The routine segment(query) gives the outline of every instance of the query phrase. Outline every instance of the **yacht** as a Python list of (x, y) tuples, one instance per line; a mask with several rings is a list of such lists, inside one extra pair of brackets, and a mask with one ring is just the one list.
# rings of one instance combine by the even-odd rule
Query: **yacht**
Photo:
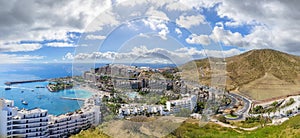
[(24, 100), (21, 101), (23, 105), (29, 105), (27, 104), (29, 103)]

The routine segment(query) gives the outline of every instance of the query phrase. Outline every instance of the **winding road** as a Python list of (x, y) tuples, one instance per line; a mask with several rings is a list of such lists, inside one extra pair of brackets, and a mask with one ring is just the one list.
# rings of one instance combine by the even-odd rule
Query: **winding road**
[(249, 111), (251, 107), (251, 102), (252, 104), (251, 100), (248, 99), (238, 94), (234, 93), (229, 93), (228, 95), (231, 100), (231, 103), (227, 106), (225, 107), (228, 108), (233, 108), (234, 105), (237, 104), (238, 100), (239, 102), (239, 99), (243, 101), (244, 105), (242, 106), (244, 107), (236, 111), (236, 113), (239, 117), (232, 119), (230, 120), (238, 120), (243, 119), (248, 116)]

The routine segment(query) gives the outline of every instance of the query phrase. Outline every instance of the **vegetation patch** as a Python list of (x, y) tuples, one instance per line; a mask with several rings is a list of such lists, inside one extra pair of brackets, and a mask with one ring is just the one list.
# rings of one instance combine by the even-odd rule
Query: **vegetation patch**
[[(199, 120), (193, 119), (188, 119), (178, 128), (164, 138), (178, 138), (182, 137), (207, 138), (259, 138), (265, 138), (288, 137), (299, 137), (300, 133), (299, 128), (300, 130), (300, 117), (299, 115), (289, 119), (289, 120), (280, 125), (276, 126), (269, 126), (261, 127), (255, 130), (251, 131), (247, 131), (234, 129), (230, 128), (226, 128), (214, 123), (209, 123), (204, 126), (199, 125)], [(94, 137), (101, 138), (105, 138), (110, 137), (104, 134), (102, 130), (97, 127), (95, 128), (91, 128), (85, 131), (83, 131), (76, 135), (72, 138)], [(249, 118), (243, 123), (259, 123), (259, 116), (254, 118)], [(242, 122), (238, 122), (234, 124), (241, 123), (242, 125)]]
[(228, 114), (224, 116), (229, 119), (234, 119), (238, 118), (238, 116), (233, 114)]

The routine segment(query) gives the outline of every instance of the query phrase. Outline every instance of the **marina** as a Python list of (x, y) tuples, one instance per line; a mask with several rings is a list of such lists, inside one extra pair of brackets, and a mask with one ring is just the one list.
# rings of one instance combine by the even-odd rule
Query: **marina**
[[(14, 86), (3, 86), (3, 90), (4, 91), (0, 91), (0, 97), (3, 98), (16, 101), (15, 105), (21, 109), (23, 108), (28, 109), (32, 109), (37, 107), (43, 109), (47, 109), (49, 113), (56, 115), (64, 114), (65, 113), (74, 111), (78, 109), (82, 106), (84, 100), (92, 95), (92, 93), (88, 91), (82, 90), (69, 89), (56, 92), (50, 92), (46, 87), (44, 88), (38, 88), (35, 86), (45, 86), (48, 84), (48, 80), (43, 82), (21, 83), (13, 85)], [(12, 88), (9, 90), (4, 90), (6, 88)]]

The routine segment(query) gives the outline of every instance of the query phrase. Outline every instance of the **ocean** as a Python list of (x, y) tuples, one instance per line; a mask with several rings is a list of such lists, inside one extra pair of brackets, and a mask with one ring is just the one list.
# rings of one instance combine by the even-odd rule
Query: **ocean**
[[(70, 100), (63, 99), (60, 97), (72, 97), (87, 98), (92, 96), (92, 92), (82, 90), (72, 89), (56, 92), (49, 92), (47, 88), (36, 88), (36, 86), (46, 86), (49, 82), (40, 82), (17, 84), (11, 85), (11, 90), (5, 90), (5, 82), (10, 81), (17, 81), (39, 79), (45, 79), (63, 77), (75, 75), (81, 75), (82, 72), (88, 70), (93, 67), (99, 67), (107, 64), (98, 64), (94, 65), (88, 64), (77, 64), (74, 66), (69, 63), (54, 63), (48, 64), (44, 63), (40, 64), (34, 63), (29, 64), (0, 64), (0, 98), (6, 98), (4, 99), (14, 100), (14, 104), (20, 109), (24, 108), (27, 109), (39, 108), (48, 110), (48, 113), (55, 115), (63, 114), (69, 112), (75, 111), (81, 107), (83, 103), (82, 101)], [(138, 66), (148, 66), (152, 68), (173, 67), (176, 65), (170, 64), (132, 64)], [(22, 100), (28, 101), (28, 105), (22, 105)], [(76, 72), (71, 70), (77, 70)]]

